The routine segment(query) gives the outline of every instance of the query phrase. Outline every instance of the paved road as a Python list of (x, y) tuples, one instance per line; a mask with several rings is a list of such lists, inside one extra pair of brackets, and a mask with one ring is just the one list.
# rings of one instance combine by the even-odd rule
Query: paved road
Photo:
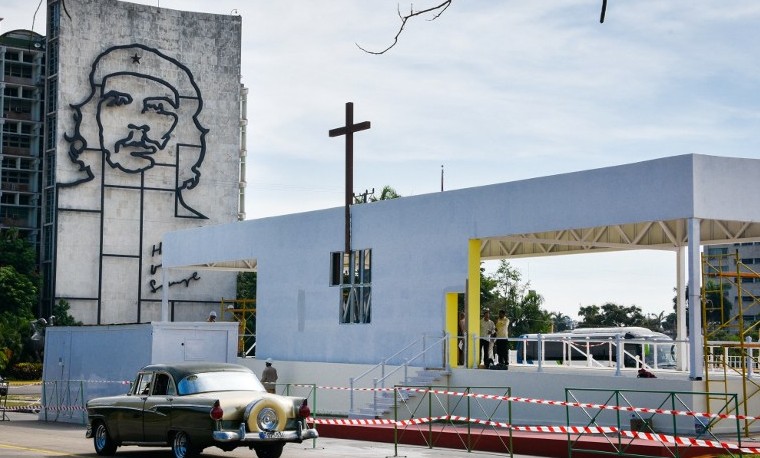
[(42, 385), (39, 383), (34, 383), (30, 382), (22, 385), (10, 385), (8, 391), (8, 395), (27, 395), (40, 397), (42, 390)]
[[(7, 412), (12, 421), (0, 422), (0, 457), (96, 457), (91, 440), (84, 438), (85, 427), (81, 425), (37, 421), (35, 415), (15, 412)], [(492, 458), (499, 455), (488, 453), (469, 453), (463, 451), (407, 446), (399, 447), (397, 455), (392, 444), (324, 438), (319, 438), (313, 447), (313, 440), (307, 443), (286, 445), (282, 458), (339, 458), (343, 457), (374, 458), (383, 458), (397, 456), (411, 458)], [(161, 449), (132, 447), (121, 447), (117, 453), (117, 457), (170, 458), (172, 454), (168, 448)], [(238, 457), (255, 458), (255, 453), (247, 448), (239, 448), (230, 453), (214, 448), (204, 450), (203, 457)]]

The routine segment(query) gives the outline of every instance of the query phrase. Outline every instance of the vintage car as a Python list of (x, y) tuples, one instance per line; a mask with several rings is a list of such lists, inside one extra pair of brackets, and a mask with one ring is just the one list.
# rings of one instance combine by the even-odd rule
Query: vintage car
[(311, 415), (306, 398), (268, 394), (257, 377), (249, 368), (233, 364), (205, 363), (152, 364), (141, 369), (127, 394), (93, 399), (87, 402), (88, 425), (86, 437), (93, 438), (95, 450), (100, 455), (114, 455), (118, 446), (126, 445), (149, 446), (171, 446), (175, 458), (198, 456), (204, 448), (215, 446), (227, 452), (241, 446), (252, 448), (259, 458), (279, 458), (286, 443), (318, 438), (317, 430), (307, 428), (305, 419)]

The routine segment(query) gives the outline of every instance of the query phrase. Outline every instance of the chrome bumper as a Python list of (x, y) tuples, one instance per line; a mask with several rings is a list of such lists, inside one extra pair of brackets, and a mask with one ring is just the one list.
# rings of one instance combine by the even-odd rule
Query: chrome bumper
[(238, 431), (213, 431), (213, 440), (220, 442), (279, 442), (283, 441), (288, 442), (299, 442), (309, 439), (315, 439), (319, 437), (316, 429), (304, 429), (289, 431), (263, 432), (246, 432), (246, 426), (242, 422)]

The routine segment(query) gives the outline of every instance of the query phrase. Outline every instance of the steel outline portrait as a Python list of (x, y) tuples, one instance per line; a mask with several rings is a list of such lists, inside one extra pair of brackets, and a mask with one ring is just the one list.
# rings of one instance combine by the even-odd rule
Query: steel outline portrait
[[(69, 144), (68, 157), (85, 176), (69, 183), (58, 183), (62, 186), (73, 186), (92, 180), (95, 174), (83, 156), (86, 151), (100, 151), (103, 159), (110, 168), (129, 174), (145, 173), (157, 166), (176, 167), (174, 189), (176, 199), (175, 216), (207, 219), (204, 215), (186, 203), (181, 192), (197, 187), (201, 176), (200, 166), (205, 158), (207, 129), (202, 126), (199, 119), (203, 104), (200, 90), (190, 70), (177, 60), (153, 48), (140, 44), (129, 44), (110, 47), (97, 56), (93, 62), (89, 77), (90, 92), (81, 103), (72, 104), (74, 124), (73, 133), (63, 135)], [(117, 122), (103, 123), (104, 118), (115, 119), (124, 117), (121, 127), (123, 135), (112, 131)], [(182, 162), (180, 148), (193, 151), (189, 164)], [(146, 93), (133, 93), (119, 88), (124, 86), (141, 87)], [(185, 132), (192, 131), (195, 138), (175, 138), (178, 131)], [(178, 205), (189, 211), (190, 215), (179, 214)], [(128, 111), (127, 116), (114, 113)], [(141, 118), (136, 123), (127, 121)], [(167, 161), (173, 153), (173, 162)]]

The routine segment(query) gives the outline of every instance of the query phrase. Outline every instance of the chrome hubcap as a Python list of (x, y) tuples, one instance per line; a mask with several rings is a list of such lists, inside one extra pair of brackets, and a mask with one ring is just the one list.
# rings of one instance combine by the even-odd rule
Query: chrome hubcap
[(105, 447), (107, 439), (107, 434), (105, 426), (101, 424), (102, 425), (98, 425), (98, 427), (96, 431), (96, 443), (99, 450), (103, 449)]
[(174, 447), (175, 457), (182, 458), (186, 456), (187, 452), (187, 439), (185, 434), (180, 432), (175, 436), (174, 443)]

